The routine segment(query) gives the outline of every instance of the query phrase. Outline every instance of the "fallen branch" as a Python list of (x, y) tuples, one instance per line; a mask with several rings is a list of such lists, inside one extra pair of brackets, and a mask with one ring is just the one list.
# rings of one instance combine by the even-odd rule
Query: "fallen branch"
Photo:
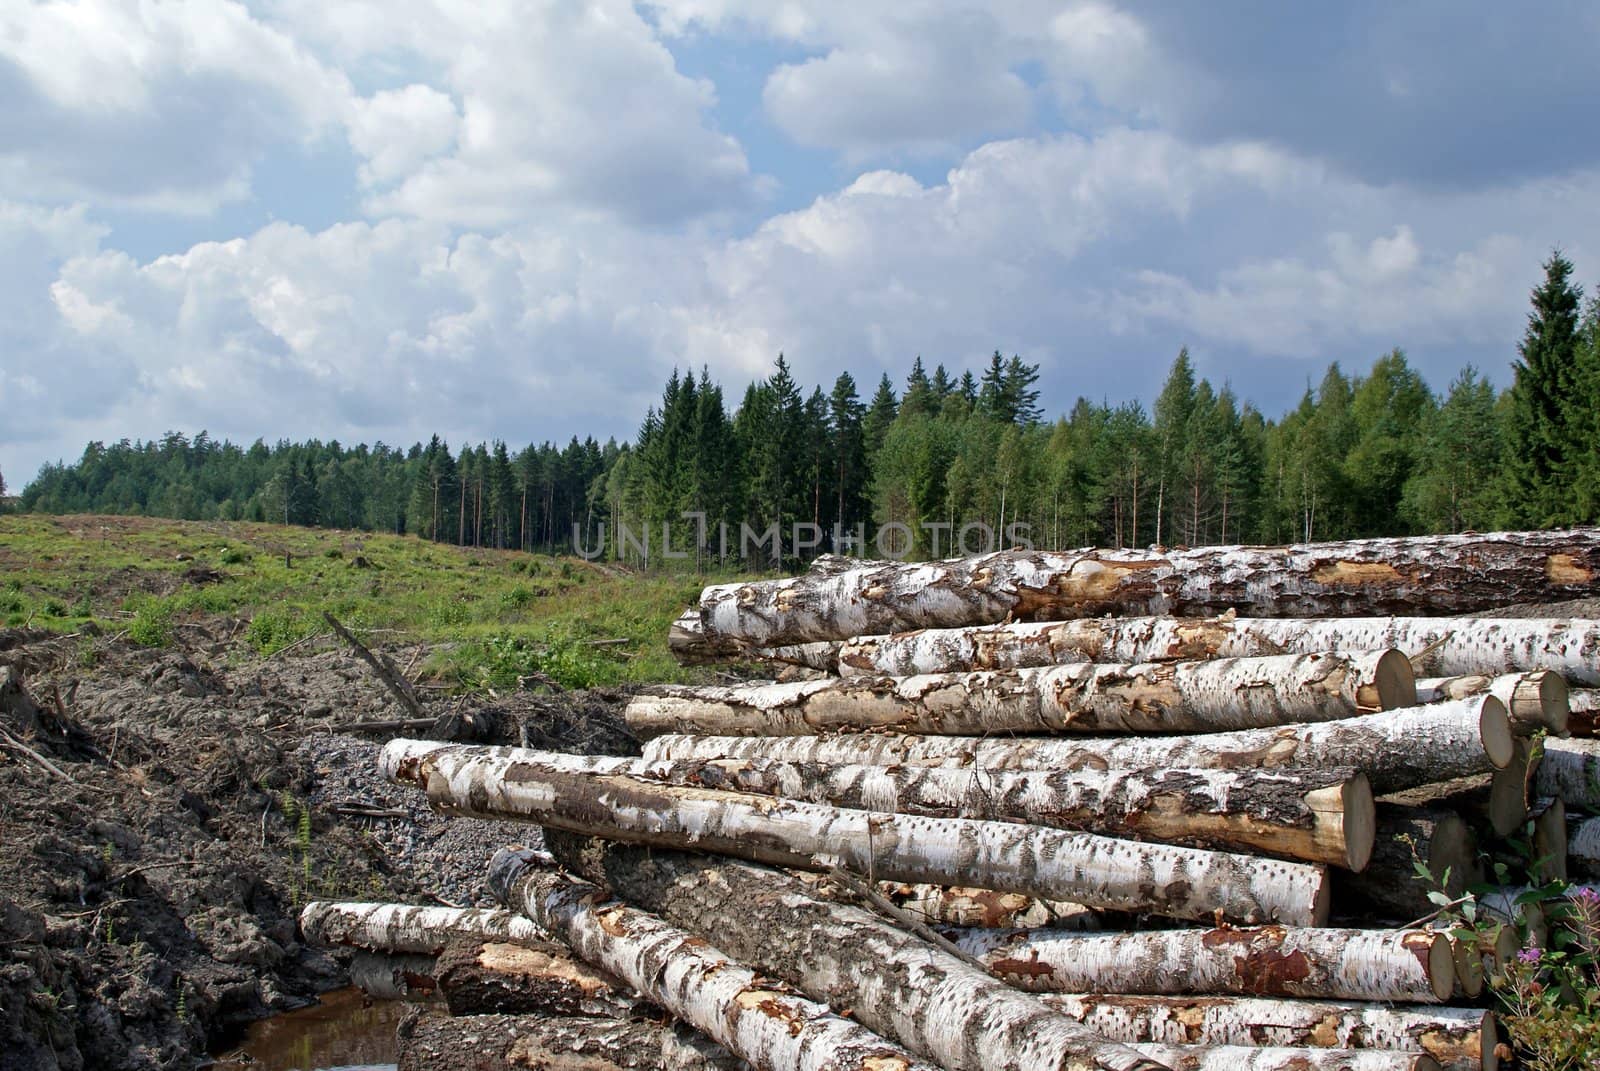
[(399, 703), (416, 718), (424, 717), (422, 706), (410, 684), (391, 659), (386, 656), (372, 652), (329, 612), (323, 611), (323, 617), (337, 635), (347, 643), (353, 650), (373, 671)]

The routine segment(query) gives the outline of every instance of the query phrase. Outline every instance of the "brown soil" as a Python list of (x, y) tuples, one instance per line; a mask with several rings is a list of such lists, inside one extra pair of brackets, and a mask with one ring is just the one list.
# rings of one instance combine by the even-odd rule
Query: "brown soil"
[[(400, 717), (382, 689), (355, 658), (334, 650), (267, 659), (228, 642), (225, 622), (181, 631), (174, 647), (151, 651), (106, 638), (60, 639), (38, 632), (0, 631), (0, 735), (0, 1071), (190, 1067), (253, 1019), (309, 1003), (316, 993), (347, 983), (341, 962), (300, 942), (295, 923), (299, 906), (313, 897), (465, 903), (483, 900), (483, 867), (496, 848), (538, 837), (531, 827), (436, 818), (417, 794), (379, 781), (373, 763), (381, 738), (332, 734), (334, 721)], [(634, 749), (613, 703), (602, 697), (515, 694), (484, 711), (500, 742), (625, 752)], [(435, 699), (440, 714), (458, 711), (457, 700)], [(391, 651), (401, 666), (417, 651)]]

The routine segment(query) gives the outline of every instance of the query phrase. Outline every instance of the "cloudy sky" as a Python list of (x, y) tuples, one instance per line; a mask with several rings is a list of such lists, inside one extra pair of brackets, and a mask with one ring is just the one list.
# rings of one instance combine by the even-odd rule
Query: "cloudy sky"
[(657, 0), (348, 1), (0, 0), (0, 469), (15, 488), (48, 459), (77, 457), (86, 441), (208, 429), (214, 436), (411, 441), (437, 429), (457, 441), (630, 434), (672, 367), (705, 366), (737, 391), (783, 350), (806, 383), (849, 369), (869, 387), (885, 369), (899, 382), (912, 357), (974, 367), (996, 348), (1043, 364), (1046, 408), (1061, 411), (1077, 396), (1150, 399), (1179, 345), (1189, 344), (1201, 371), (1278, 412), (1334, 359), (1357, 369), (1399, 344), (1439, 388), (1468, 360), (1504, 382), (1541, 260), (1560, 244), (1590, 286), (1600, 281), (1599, 5), (1551, 2), (1526, 18), (1489, 3), (1185, 4), (1082, 0)]

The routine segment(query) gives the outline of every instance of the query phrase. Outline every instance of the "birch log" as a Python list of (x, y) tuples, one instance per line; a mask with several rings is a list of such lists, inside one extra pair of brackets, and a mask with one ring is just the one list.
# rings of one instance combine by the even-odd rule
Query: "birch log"
[(670, 650), (681, 664), (688, 665), (735, 661), (764, 661), (798, 666), (832, 674), (837, 672), (838, 644), (826, 642), (766, 648), (759, 648), (724, 638), (714, 642), (705, 636), (698, 607), (691, 607), (683, 612), (670, 626), (668, 641)]
[(1439, 1071), (1439, 1064), (1427, 1054), (1378, 1051), (1228, 1046), (1175, 1046), (1156, 1044), (1141, 1044), (1133, 1047), (1139, 1052), (1162, 1063), (1174, 1071)]
[(1568, 862), (1580, 875), (1591, 879), (1600, 878), (1600, 818), (1576, 817), (1569, 818)]
[(825, 1004), (848, 1009), (861, 1024), (949, 1071), (1012, 1071), (1129, 1066), (1134, 1054), (1047, 1008), (1039, 1001), (859, 907), (819, 898), (808, 885), (784, 873), (749, 864), (554, 834), (550, 845), (566, 866), (673, 925), (716, 941), (729, 955)]
[(357, 950), (352, 956), (348, 970), (351, 984), (373, 999), (419, 1002), (433, 1000), (439, 995), (435, 969), (436, 957), (420, 955), (391, 955)]
[(597, 887), (533, 867), (516, 851), (501, 851), (490, 864), (489, 884), (499, 899), (563, 940), (582, 960), (614, 976), (761, 1071), (932, 1071), (929, 1065), (859, 1025), (833, 1014), (827, 1007), (778, 988), (702, 940), (651, 915), (619, 903), (605, 901)]
[(1357, 767), (1367, 774), (1375, 792), (1385, 793), (1489, 771), (1507, 765), (1515, 756), (1514, 738), (1502, 703), (1488, 695), (1324, 723), (1193, 736), (1083, 739), (931, 737), (880, 734), (775, 738), (663, 736), (647, 743), (644, 756), (652, 760), (762, 757), (784, 761), (840, 764), (975, 767), (986, 769), (1135, 769), (1173, 767), (1232, 769)]
[(1560, 673), (1570, 683), (1600, 687), (1600, 621), (1577, 619), (1379, 617), (1304, 619), (1242, 618), (1226, 615), (1212, 618), (1126, 617), (1048, 622), (1018, 622), (966, 628), (943, 628), (855, 638), (841, 645), (836, 658), (840, 675), (898, 675), (1025, 668), (1079, 662), (1125, 663), (1398, 648), (1410, 656), (1420, 675), (1431, 678), (1477, 675), (1493, 676), (1546, 669)]
[(884, 563), (830, 575), (718, 585), (703, 590), (699, 602), (703, 633), (709, 641), (731, 639), (762, 648), (916, 629), (993, 623), (1005, 620), (1152, 614), (1200, 615), (1233, 609), (1268, 616), (1344, 616), (1384, 612), (1467, 613), (1507, 602), (1551, 601), (1589, 595), (1600, 572), (1600, 531), (1584, 530), (1382, 539), (1271, 548), (1211, 547), (1175, 551), (1103, 550), (1069, 553), (1005, 551), (972, 558), (922, 564)]
[(458, 940), (449, 944), (433, 965), (436, 985), (451, 1015), (518, 1014), (572, 1015), (619, 1018), (660, 1018), (660, 1010), (641, 998), (616, 978), (573, 958), (569, 952), (553, 942), (536, 947), (492, 941)]
[(1561, 798), (1570, 808), (1600, 813), (1600, 740), (1586, 739), (1553, 740), (1547, 738), (1543, 743), (1542, 758), (1533, 776), (1533, 791), (1535, 795)]
[(1512, 763), (1490, 774), (1454, 779), (1385, 795), (1381, 801), (1418, 807), (1455, 811), (1477, 828), (1501, 838), (1510, 836), (1524, 825), (1528, 816), (1527, 784), (1529, 780), (1531, 753), (1526, 740), (1518, 739)]
[(1495, 676), (1480, 674), (1417, 680), (1415, 689), (1417, 702), (1429, 703), (1462, 698), (1487, 692), (1494, 695), (1506, 706), (1516, 732), (1521, 736), (1544, 730), (1559, 737), (1568, 731), (1570, 712), (1569, 694), (1566, 682), (1559, 673), (1547, 669)]
[(1450, 997), (1455, 982), (1449, 936), (1425, 930), (1304, 929), (1264, 927), (1251, 929), (1176, 930), (1118, 933), (1066, 933), (1044, 930), (1006, 932), (982, 930), (961, 931), (955, 938), (958, 946), (984, 963), (992, 973), (1023, 989), (1042, 992), (1112, 992), (1126, 994), (1227, 994), (1353, 1000), (1440, 1002)]
[(1568, 880), (1568, 862), (1571, 854), (1567, 811), (1564, 801), (1557, 798), (1545, 797), (1536, 800), (1530, 808), (1533, 863), (1532, 873), (1535, 880), (1543, 882)]
[(1426, 1054), (1379, 1051), (1229, 1046), (1174, 1046), (1150, 1043), (1132, 1046), (1139, 1052), (1152, 1059), (1159, 1060), (1173, 1071), (1439, 1071), (1439, 1064)]
[(1324, 1047), (1424, 1053), (1437, 1061), (1445, 1071), (1496, 1071), (1500, 1062), (1494, 1050), (1500, 1039), (1495, 1014), (1483, 1009), (1215, 996), (1176, 997), (1087, 994), (1080, 995), (1050, 994), (1040, 997), (1047, 1006), (1080, 1021), (1107, 1038), (1128, 1043), (1151, 1042), (1180, 1045)]
[(580, 1017), (488, 1014), (459, 1018), (422, 1016), (403, 1022), (397, 1032), (398, 1071), (515, 1071), (558, 1068), (583, 1071), (748, 1071), (749, 1065), (697, 1033), (679, 1025)]
[(988, 888), (1118, 910), (1193, 918), (1221, 917), (1235, 921), (1314, 925), (1327, 918), (1327, 874), (1321, 867), (1188, 848), (1131, 842), (1018, 824), (878, 813), (728, 792), (658, 784), (625, 776), (570, 772), (558, 755), (536, 761), (404, 740), (386, 745), (379, 762), (390, 779), (424, 786), (433, 804), (449, 812), (477, 817), (514, 818), (572, 832), (669, 847), (692, 848), (807, 870), (837, 866), (887, 880), (942, 884), (975, 883)]
[[(1223, 850), (1244, 850), (1361, 870), (1370, 854), (1373, 837), (1373, 795), (1365, 776), (1351, 769), (1236, 770), (1178, 769), (1143, 771), (1084, 769), (1070, 771), (1018, 770), (982, 771), (936, 767), (833, 766), (821, 763), (792, 763), (762, 758), (657, 761), (601, 756), (579, 756), (517, 748), (464, 746), (455, 756), (534, 762), (572, 773), (619, 775), (678, 786), (759, 794), (858, 810), (1022, 823)], [(383, 761), (390, 774), (412, 760), (444, 754), (442, 745), (429, 741), (414, 746), (396, 741)]]
[(309, 942), (331, 947), (350, 947), (383, 954), (438, 956), (452, 940), (460, 938), (493, 939), (517, 943), (548, 944), (550, 935), (525, 918), (502, 910), (467, 909), (375, 903), (315, 901), (307, 904), (300, 914), (300, 930)]
[(639, 764), (647, 776), (675, 783), (759, 793), (861, 810), (988, 820), (1020, 821), (1045, 826), (1220, 849), (1254, 851), (1361, 871), (1371, 854), (1374, 838), (1372, 790), (1364, 775), (1350, 769), (1276, 771), (1270, 770), (1153, 769), (1145, 771), (1081, 769), (1072, 771), (955, 769), (907, 766), (838, 766), (745, 759)]
[(1214, 732), (1347, 718), (1362, 713), (1415, 705), (1414, 676), (1408, 659), (1391, 649), (1353, 656), (1316, 654), (1127, 665), (1074, 665), (1030, 669), (897, 677), (867, 677), (727, 686), (656, 686), (630, 701), (624, 713), (630, 730), (641, 739), (678, 731), (723, 735), (802, 735), (882, 729), (924, 734), (979, 735), (990, 733), (1122, 733)]
[[(1377, 806), (1375, 846), (1371, 861), (1361, 873), (1337, 875), (1335, 886), (1335, 901), (1344, 915), (1359, 910), (1396, 923), (1420, 918), (1436, 910), (1428, 894), (1440, 888), (1452, 898), (1460, 897), (1475, 874), (1476, 844), (1467, 824), (1454, 812), (1414, 808), (1385, 803)], [(1425, 880), (1415, 872), (1414, 861), (1426, 868), (1431, 876)]]
[(934, 885), (925, 883), (881, 883), (878, 891), (899, 909), (928, 925), (1011, 929), (1050, 926), (1059, 928), (1098, 929), (1100, 914), (1085, 906), (1061, 901), (1047, 901), (1017, 894), (972, 887)]
[(1600, 688), (1591, 687), (1572, 690), (1569, 694), (1569, 717), (1568, 730), (1574, 736), (1592, 738), (1600, 735)]

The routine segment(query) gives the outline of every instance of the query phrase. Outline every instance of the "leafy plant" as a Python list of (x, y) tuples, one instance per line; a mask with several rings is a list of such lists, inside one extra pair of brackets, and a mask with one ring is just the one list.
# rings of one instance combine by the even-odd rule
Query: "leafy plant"
[(134, 643), (149, 647), (164, 647), (171, 643), (174, 612), (172, 604), (162, 599), (148, 599), (140, 604), (128, 629), (128, 638)]
[[(1488, 982), (1502, 1009), (1502, 1021), (1523, 1066), (1535, 1071), (1581, 1071), (1600, 1066), (1600, 894), (1587, 887), (1574, 889), (1563, 881), (1553, 881), (1527, 888), (1513, 900), (1516, 924), (1525, 946), (1507, 963), (1499, 964)], [(1455, 898), (1443, 889), (1450, 881), (1448, 871), (1439, 882), (1414, 854), (1413, 865), (1419, 879), (1433, 886), (1428, 894), (1455, 939), (1477, 947), (1491, 947), (1505, 923), (1485, 910), (1479, 898), (1497, 887), (1480, 885)], [(1537, 903), (1550, 929), (1547, 948), (1530, 941), (1524, 908)], [(1509, 842), (1520, 855), (1519, 868), (1530, 874), (1539, 872), (1543, 861), (1533, 859), (1530, 840), (1514, 839)], [(1504, 886), (1517, 880), (1509, 866), (1498, 861), (1493, 865), (1496, 886)]]
[[(1529, 946), (1494, 976), (1492, 984), (1505, 1009), (1503, 1020), (1527, 1067), (1537, 1071), (1577, 1071), (1600, 1065), (1600, 893), (1584, 886), (1544, 906), (1547, 919), (1552, 923), (1550, 947)], [(1527, 892), (1518, 902), (1542, 900), (1559, 884)]]

